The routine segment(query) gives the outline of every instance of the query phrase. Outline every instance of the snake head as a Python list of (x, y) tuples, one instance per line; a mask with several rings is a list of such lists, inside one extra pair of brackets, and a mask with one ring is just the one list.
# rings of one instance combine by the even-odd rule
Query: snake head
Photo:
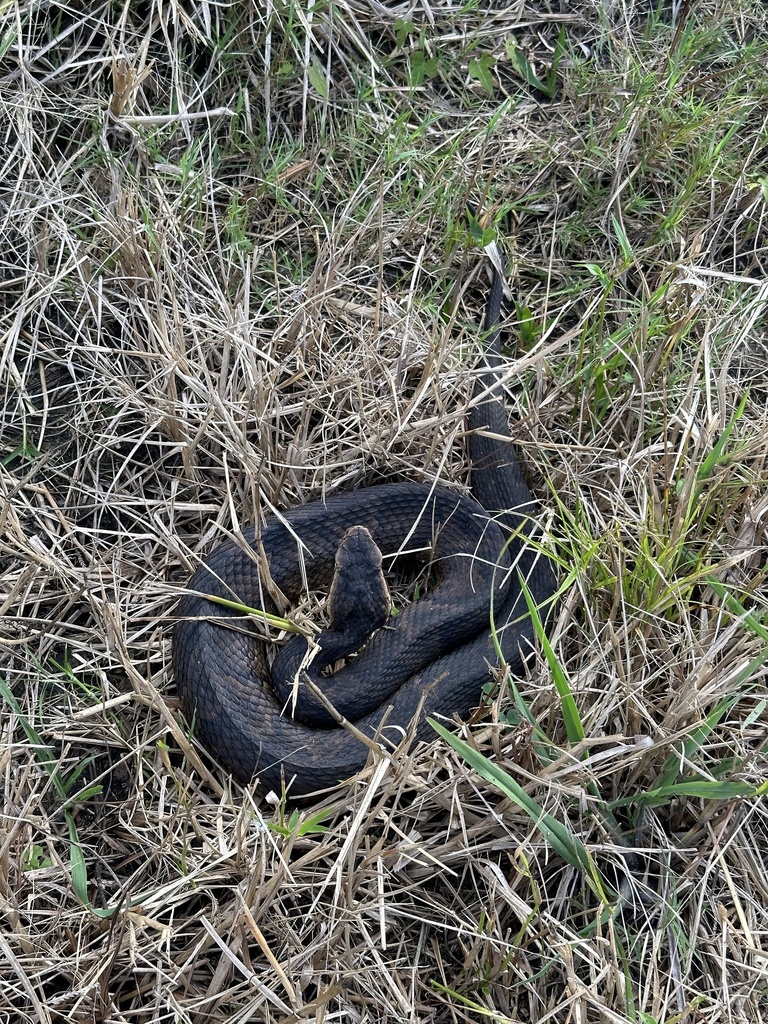
[(391, 605), (390, 593), (382, 571), (382, 556), (368, 529), (363, 526), (353, 526), (346, 531), (337, 550), (335, 558), (335, 570), (328, 596), (328, 609), (333, 630), (367, 638), (372, 633), (387, 622)]

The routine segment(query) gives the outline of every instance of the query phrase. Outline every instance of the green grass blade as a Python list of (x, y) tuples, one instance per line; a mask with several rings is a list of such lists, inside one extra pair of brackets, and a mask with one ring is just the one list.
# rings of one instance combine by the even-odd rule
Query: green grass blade
[(213, 595), (200, 595), (212, 602), (239, 612), (244, 615), (252, 616), (279, 630), (305, 635), (309, 635), (305, 630), (290, 620), (267, 612), (262, 609), (256, 609), (236, 601)]
[(429, 723), (441, 737), (453, 747), (481, 776), (494, 785), (506, 796), (526, 812), (554, 851), (564, 860), (572, 866), (592, 874), (594, 867), (585, 847), (563, 824), (542, 809), (510, 775), (479, 752), (430, 717)]
[(524, 580), (520, 578), (520, 583), (533, 624), (535, 633), (544, 653), (552, 674), (554, 683), (561, 701), (566, 732), (570, 743), (575, 745), (583, 741), (585, 735), (575, 699), (572, 693), (568, 678), (549, 640), (537, 606)]
[(66, 801), (68, 795), (67, 788), (62, 778), (55, 752), (42, 739), (36, 730), (22, 712), (15, 697), (5, 681), (0, 680), (0, 694), (13, 711), (17, 718), (29, 742), (34, 748), (36, 758), (44, 770), (49, 776), (58, 796), (62, 801)]

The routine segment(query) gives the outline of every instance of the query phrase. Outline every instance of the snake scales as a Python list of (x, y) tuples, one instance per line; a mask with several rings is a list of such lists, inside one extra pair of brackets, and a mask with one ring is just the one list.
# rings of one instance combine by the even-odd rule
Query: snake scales
[[(242, 534), (245, 544), (228, 541), (215, 548), (193, 576), (180, 602), (173, 638), (173, 665), (183, 705), (203, 744), (243, 782), (256, 777), (264, 788), (278, 788), (284, 780), (295, 796), (339, 783), (364, 767), (368, 747), (343, 726), (319, 727), (295, 720), (271, 689), (264, 642), (238, 612), (206, 600), (209, 594), (272, 611), (258, 564), (259, 556), (266, 559), (272, 579), (289, 601), (298, 597), (304, 585), (296, 536), (301, 540), (308, 587), (329, 585), (339, 544), (350, 529), (363, 524), (385, 557), (404, 550), (430, 549), (439, 582), (426, 595), (393, 618), (339, 674), (349, 673), (351, 698), (343, 710), (361, 732), (397, 744), (422, 709), (414, 730), (417, 738), (431, 737), (426, 715), (465, 716), (479, 703), (482, 685), (489, 681), (489, 666), (498, 662), (490, 630), (490, 603), (493, 596), (493, 615), (504, 656), (514, 673), (532, 642), (532, 627), (518, 581), (521, 574), (537, 604), (548, 602), (556, 587), (551, 563), (526, 543), (535, 506), (511, 441), (498, 373), (500, 357), (499, 323), (502, 277), (495, 270), (487, 304), (485, 326), (490, 335), (483, 367), (478, 375), (469, 417), (472, 499), (446, 487), (411, 482), (373, 486), (294, 509)], [(406, 681), (396, 678), (400, 666), (406, 666)]]

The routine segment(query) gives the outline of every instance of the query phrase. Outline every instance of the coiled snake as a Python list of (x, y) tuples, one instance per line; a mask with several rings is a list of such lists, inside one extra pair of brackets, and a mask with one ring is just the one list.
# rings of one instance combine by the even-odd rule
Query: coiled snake
[(518, 671), (534, 635), (518, 579), (523, 577), (536, 604), (544, 605), (555, 592), (555, 579), (550, 561), (526, 542), (533, 531), (530, 518), (536, 507), (510, 438), (498, 371), (500, 357), (499, 318), (502, 293), (501, 275), (495, 270), (484, 319), (489, 339), (468, 419), (472, 498), (440, 485), (405, 483), (374, 486), (299, 507), (243, 533), (244, 544), (228, 541), (215, 548), (195, 573), (181, 599), (173, 637), (173, 666), (183, 705), (203, 744), (242, 782), (257, 777), (262, 787), (278, 789), (283, 781), (295, 796), (338, 784), (364, 767), (368, 747), (342, 725), (318, 726), (297, 721), (271, 688), (264, 642), (238, 611), (208, 601), (206, 594), (273, 611), (258, 564), (265, 557), (271, 579), (290, 601), (303, 589), (302, 560), (310, 589), (330, 583), (338, 550), (345, 536), (357, 541), (363, 524), (385, 558), (405, 550), (430, 549), (439, 583), (389, 622), (339, 674), (327, 680), (332, 704), (364, 734), (396, 745), (411, 726), (417, 739), (433, 737), (426, 715), (466, 716), (479, 704), (482, 688), (498, 659), (491, 633), (491, 598), (498, 642), (512, 672)]

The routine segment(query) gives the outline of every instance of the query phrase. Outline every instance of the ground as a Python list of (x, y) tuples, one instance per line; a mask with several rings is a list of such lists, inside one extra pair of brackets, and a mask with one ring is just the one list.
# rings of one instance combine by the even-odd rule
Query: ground
[[(768, 15), (759, 0), (486, 3), (275, 0), (267, 4), (141, 3), (74, 5), (29, 2), (0, 6), (0, 380), (2, 808), (0, 823), (0, 1018), (12, 1022), (536, 1022), (760, 1022), (768, 1017), (768, 888), (765, 535), (767, 430)], [(497, 678), (484, 713), (424, 746), (377, 757), (353, 784), (308, 806), (237, 784), (201, 749), (177, 699), (169, 652), (178, 590), (214, 543), (272, 511), (386, 479), (439, 480), (466, 487), (465, 418), (481, 344), (488, 244), (505, 253), (510, 299), (504, 311), (506, 401), (559, 580), (557, 610), (524, 679)]]

